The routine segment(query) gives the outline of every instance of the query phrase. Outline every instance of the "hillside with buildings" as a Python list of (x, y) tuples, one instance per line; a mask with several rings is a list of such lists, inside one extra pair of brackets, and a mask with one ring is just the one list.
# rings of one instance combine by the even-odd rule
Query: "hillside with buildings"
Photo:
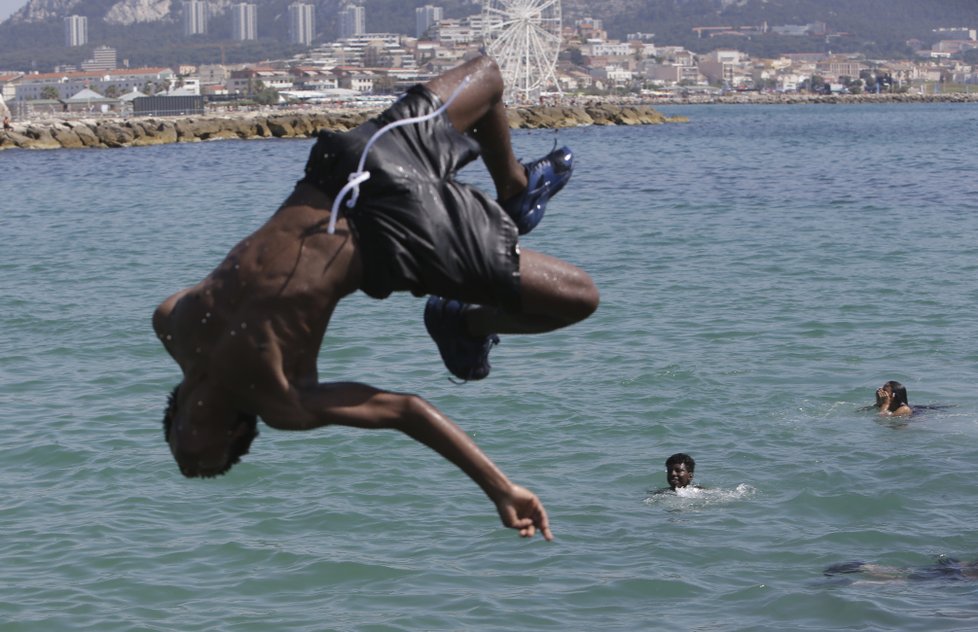
[[(358, 5), (364, 12), (366, 32), (416, 35), (415, 8), (427, 5), (438, 7), (446, 18), (463, 18), (480, 12), (482, 0), (356, 0), (257, 0), (245, 3), (227, 0), (32, 0), (0, 25), (0, 68), (52, 70), (57, 66), (80, 65), (94, 46), (109, 45), (133, 66), (235, 62), (292, 55), (314, 44), (341, 38), (342, 11)], [(917, 0), (704, 0), (562, 0), (565, 25), (589, 16), (601, 21), (610, 38), (625, 39), (629, 33), (652, 33), (659, 44), (681, 46), (699, 54), (720, 47), (733, 47), (755, 56), (772, 57), (782, 53), (861, 52), (872, 57), (909, 58), (915, 50), (941, 39), (933, 34), (935, 28), (968, 26), (978, 21), (978, 4), (973, 0), (944, 0), (924, 3)], [(86, 21), (87, 39), (83, 45), (67, 43), (64, 20), (72, 15)], [(295, 34), (294, 4), (305, 6), (307, 37)]]
[[(18, 29), (58, 27), (58, 50), (72, 52), (71, 60), (46, 67), (36, 62), (21, 66), (0, 62), (0, 93), (19, 117), (38, 112), (200, 113), (206, 109), (294, 103), (378, 103), (377, 98), (390, 95), (459, 63), (482, 44), (482, 22), (478, 2), (453, 3), (453, 11), (470, 10), (453, 18), (445, 7), (430, 4), (412, 10), (413, 22), (406, 33), (371, 30), (370, 6), (389, 6), (385, 3), (333, 4), (335, 36), (322, 35), (320, 5), (295, 1), (285, 4), (228, 3), (223, 10), (229, 37), (215, 35), (219, 21), (208, 0), (185, 0), (176, 15), (121, 25), (79, 14), (30, 21), (31, 6), (16, 15)], [(700, 24), (691, 28), (696, 46), (677, 44), (649, 31), (629, 31), (615, 38), (600, 17), (579, 14), (580, 4), (569, 1), (560, 36), (562, 42), (552, 81), (524, 99), (572, 99), (597, 95), (657, 99), (669, 96), (712, 95), (721, 93), (814, 94), (929, 94), (978, 89), (978, 40), (974, 24), (935, 27), (907, 44), (908, 56), (889, 58), (812, 46), (843, 36), (826, 22)], [(142, 35), (142, 46), (157, 45), (173, 56), (137, 56), (130, 44), (105, 44), (99, 29), (110, 27)], [(795, 52), (755, 53), (747, 45), (770, 36), (797, 42)], [(263, 11), (279, 11), (285, 34), (263, 37)], [(107, 5), (108, 0), (72, 0), (72, 11), (86, 2), (104, 2), (105, 14), (119, 15), (119, 4)], [(721, 6), (708, 0), (674, 0), (677, 6)], [(32, 0), (52, 10), (60, 0)], [(616, 0), (608, 4), (634, 6), (638, 0)]]

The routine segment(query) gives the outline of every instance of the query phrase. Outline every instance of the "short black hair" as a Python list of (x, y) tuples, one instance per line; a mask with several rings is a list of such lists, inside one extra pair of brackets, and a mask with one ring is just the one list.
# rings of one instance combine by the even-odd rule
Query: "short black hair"
[(666, 469), (668, 469), (675, 464), (684, 464), (688, 472), (693, 473), (695, 469), (695, 460), (690, 455), (683, 453), (677, 453), (672, 455), (666, 460), (665, 465)]
[[(189, 478), (200, 477), (211, 478), (225, 473), (230, 470), (232, 466), (240, 462), (241, 457), (249, 453), (250, 446), (259, 433), (257, 426), (257, 416), (243, 413), (238, 413), (238, 424), (245, 423), (249, 431), (236, 438), (229, 447), (227, 461), (221, 471), (205, 474), (190, 473), (181, 466), (181, 472)], [(177, 401), (179, 384), (172, 389), (168, 397), (163, 422), (164, 438), (169, 445), (172, 424), (177, 412)]]

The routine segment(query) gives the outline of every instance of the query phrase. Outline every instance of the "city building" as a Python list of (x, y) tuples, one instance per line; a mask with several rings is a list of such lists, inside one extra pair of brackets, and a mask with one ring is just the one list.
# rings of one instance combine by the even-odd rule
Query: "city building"
[(430, 5), (426, 5), (415, 9), (416, 19), (416, 37), (421, 38), (426, 34), (431, 27), (443, 19), (443, 8)]
[(978, 37), (978, 30), (968, 27), (952, 27), (950, 28), (942, 28), (932, 29), (932, 32), (938, 35), (942, 40), (970, 40), (975, 41)]
[(463, 46), (480, 40), (482, 36), (481, 19), (478, 25), (474, 25), (471, 19), (460, 20), (443, 18), (433, 25), (431, 29), (432, 38), (442, 46), (453, 47)]
[(312, 44), (315, 32), (315, 5), (299, 2), (295, 2), (290, 4), (288, 9), (289, 21), (289, 32), (290, 42), (297, 44), (308, 45)]
[(232, 39), (239, 41), (252, 40), (257, 40), (257, 5), (252, 3), (239, 3), (231, 6), (232, 29)]
[(591, 39), (608, 40), (607, 32), (603, 28), (602, 20), (589, 17), (585, 17), (574, 21), (574, 28), (579, 37), (585, 41)]
[(0, 100), (10, 101), (12, 102), (16, 97), (16, 81), (20, 79), (24, 74), (20, 72), (11, 72), (7, 73), (0, 71)]
[(77, 47), (84, 46), (88, 43), (87, 22), (87, 16), (72, 15), (64, 18), (65, 44), (66, 47)]
[(202, 35), (207, 33), (208, 9), (208, 5), (206, 0), (186, 0), (182, 3), (183, 13), (183, 36)]
[(338, 13), (339, 23), (339, 38), (343, 39), (364, 34), (365, 32), (365, 11), (363, 7), (358, 5), (347, 5)]
[(708, 81), (733, 87), (746, 82), (746, 76), (750, 74), (745, 72), (746, 55), (737, 50), (723, 49), (717, 49), (700, 57), (698, 67), (700, 72)]
[(53, 88), (59, 100), (66, 100), (83, 89), (88, 88), (100, 94), (104, 94), (114, 87), (113, 91), (121, 95), (136, 89), (146, 93), (151, 93), (168, 85), (175, 73), (169, 68), (136, 68), (105, 71), (100, 70), (62, 73), (36, 73), (24, 75), (15, 81), (15, 100), (19, 102), (42, 99), (46, 88)]
[(103, 45), (95, 48), (93, 52), (93, 58), (82, 62), (81, 67), (83, 71), (113, 70), (117, 68), (117, 52), (115, 48)]

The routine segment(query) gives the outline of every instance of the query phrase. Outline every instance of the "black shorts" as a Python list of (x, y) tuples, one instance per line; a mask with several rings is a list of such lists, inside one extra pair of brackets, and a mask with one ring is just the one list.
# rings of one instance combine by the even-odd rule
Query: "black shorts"
[[(360, 185), (359, 200), (353, 209), (346, 207), (347, 196), (339, 209), (348, 220), (359, 246), (364, 272), (361, 289), (374, 298), (384, 298), (394, 291), (409, 291), (418, 296), (432, 294), (472, 303), (496, 305), (511, 309), (519, 308), (519, 252), (517, 227), (501, 207), (481, 190), (454, 180), (455, 172), (479, 156), (478, 143), (454, 129), (445, 113), (431, 119), (390, 129), (377, 139), (371, 148), (364, 167), (371, 177)], [(429, 114), (442, 105), (439, 98), (422, 85), (416, 85), (381, 115), (346, 133), (321, 132), (309, 158), (302, 183), (315, 185), (333, 199), (357, 169), (362, 151), (376, 130), (393, 121)]]

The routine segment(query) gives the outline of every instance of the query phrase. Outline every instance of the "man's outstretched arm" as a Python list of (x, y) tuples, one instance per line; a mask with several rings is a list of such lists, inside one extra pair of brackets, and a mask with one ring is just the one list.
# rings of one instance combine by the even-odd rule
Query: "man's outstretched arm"
[(304, 430), (333, 424), (369, 429), (389, 428), (398, 430), (432, 449), (457, 466), (478, 484), (494, 504), (504, 525), (518, 530), (522, 537), (531, 537), (539, 530), (546, 540), (553, 540), (545, 509), (537, 496), (525, 488), (511, 482), (504, 474), (460, 427), (424, 399), (414, 395), (388, 392), (358, 383), (330, 383), (300, 392), (293, 390), (290, 405), (285, 408), (265, 411), (261, 416), (272, 427), (288, 430)]

